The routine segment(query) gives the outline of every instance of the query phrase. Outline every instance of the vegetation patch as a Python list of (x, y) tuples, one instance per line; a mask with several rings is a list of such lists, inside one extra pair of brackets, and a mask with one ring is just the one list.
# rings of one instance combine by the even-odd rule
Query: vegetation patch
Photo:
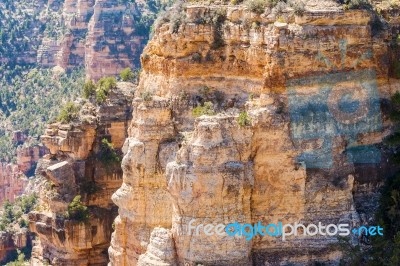
[(242, 127), (251, 125), (251, 119), (247, 112), (243, 111), (242, 113), (241, 111), (237, 120), (239, 125)]
[(195, 107), (192, 111), (192, 115), (195, 117), (199, 117), (203, 115), (215, 115), (215, 110), (214, 112), (213, 104), (210, 102), (205, 102), (204, 105), (202, 105)]
[(223, 37), (223, 25), (226, 19), (226, 10), (224, 9), (220, 9), (216, 11), (215, 12), (212, 19), (213, 27), (213, 42), (211, 46), (212, 49), (218, 49), (224, 46), (225, 44)]
[(120, 74), (120, 79), (121, 77), (122, 81), (138, 81), (139, 71), (132, 71), (130, 67), (123, 69)]
[(77, 195), (68, 206), (68, 208), (66, 218), (80, 222), (88, 222), (89, 220), (90, 215), (88, 207), (84, 205), (81, 201), (81, 196)]
[(344, 0), (344, 1), (340, 3), (344, 4), (343, 8), (346, 10), (347, 9), (372, 9), (371, 3), (367, 0)]
[(395, 78), (400, 79), (400, 60), (396, 60), (398, 61), (394, 61), (393, 66), (393, 73)]
[(100, 145), (100, 149), (98, 153), (98, 158), (103, 164), (107, 165), (111, 165), (122, 162), (121, 161), (121, 158), (113, 147), (112, 143), (110, 143), (107, 139), (103, 138)]
[(17, 223), (23, 227), (27, 227), (27, 222), (23, 216), (24, 214), (28, 214), (35, 206), (37, 202), (37, 198), (36, 194), (32, 194), (28, 195), (24, 195), (16, 199), (13, 203), (7, 200), (3, 203), (2, 211), (3, 213), (0, 219), (0, 231), (6, 231), (10, 230), (13, 225)]
[(76, 104), (72, 102), (68, 102), (61, 110), (57, 119), (57, 120), (63, 124), (67, 124), (71, 122), (79, 117), (79, 108)]
[(261, 14), (265, 12), (265, 8), (267, 7), (268, 3), (268, 1), (262, 0), (247, 0), (245, 3), (246, 7), (252, 12), (257, 14)]
[(84, 72), (80, 69), (73, 69), (64, 73), (60, 73), (54, 74), (52, 70), (48, 69), (39, 69), (32, 66), (20, 66), (0, 65), (0, 123), (5, 126), (0, 128), (0, 161), (11, 162), (15, 156), (16, 145), (12, 141), (12, 131), (20, 130), (27, 135), (31, 136), (36, 142), (39, 136), (43, 134), (47, 123), (56, 121), (60, 110), (60, 103), (70, 101), (78, 97), (84, 83)]
[[(82, 92), (82, 96), (87, 99), (90, 99), (95, 98), (96, 102), (99, 104), (104, 103), (107, 98), (111, 90), (116, 88), (117, 85), (116, 80), (114, 77), (104, 77), (99, 80), (97, 84), (90, 80), (86, 82), (83, 86)], [(123, 76), (128, 79), (130, 74), (128, 71), (124, 71), (127, 76)]]
[(148, 92), (143, 92), (140, 94), (142, 99), (147, 102), (151, 101), (153, 98), (153, 94), (151, 92), (147, 91)]

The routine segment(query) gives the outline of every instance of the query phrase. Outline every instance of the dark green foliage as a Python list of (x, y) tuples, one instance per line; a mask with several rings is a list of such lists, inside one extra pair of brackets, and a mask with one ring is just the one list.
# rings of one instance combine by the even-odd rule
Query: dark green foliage
[(128, 67), (121, 71), (120, 76), (123, 81), (133, 81), (135, 77), (135, 75), (133, 71)]
[(141, 98), (145, 101), (147, 102), (152, 100), (153, 96), (154, 95), (150, 92), (142, 92), (141, 94)]
[(195, 117), (199, 117), (203, 115), (215, 115), (215, 112), (213, 108), (213, 104), (210, 102), (205, 102), (204, 105), (195, 107), (192, 111), (192, 115)]
[[(371, 266), (390, 265), (400, 265), (400, 172), (391, 177), (386, 179), (385, 185), (382, 190), (379, 202), (379, 207), (376, 213), (375, 218), (376, 224), (383, 228), (383, 236), (379, 236), (379, 235), (372, 237), (372, 246), (368, 249), (360, 250), (360, 246), (351, 247), (352, 250), (345, 252), (344, 255), (345, 262), (341, 265), (366, 265)], [(390, 149), (395, 153), (399, 154), (400, 142), (400, 132), (398, 122), (396, 122), (393, 135), (386, 139), (385, 143), (390, 145)], [(392, 98), (392, 113), (400, 113), (400, 94), (396, 93)], [(396, 163), (400, 163), (398, 156), (391, 159)]]
[(152, 30), (153, 24), (160, 12), (162, 12), (175, 1), (172, 0), (166, 1), (149, 0), (151, 1), (146, 1), (144, 2), (146, 5), (145, 9), (151, 12), (141, 12), (137, 14), (136, 13), (134, 18), (136, 22), (135, 26), (135, 30), (136, 34), (147, 37)]
[(116, 79), (113, 77), (104, 77), (100, 79), (97, 84), (96, 95), (96, 99), (97, 103), (101, 104), (102, 103), (106, 100), (109, 93), (112, 89), (116, 88)]
[(267, 1), (265, 0), (247, 0), (245, 3), (245, 4), (249, 10), (255, 13), (260, 14), (264, 13), (265, 9), (267, 6)]
[(372, 9), (371, 7), (371, 3), (367, 0), (344, 0), (344, 8), (347, 9)]
[(223, 37), (223, 30), (222, 28), (224, 23), (226, 19), (226, 10), (222, 9), (215, 11), (215, 13), (212, 20), (213, 26), (213, 43), (211, 44), (211, 48), (214, 49), (218, 49), (224, 46), (225, 44)]
[(27, 228), (29, 224), (27, 220), (23, 219), (22, 218), (19, 222), (20, 229), (21, 228)]
[(400, 265), (400, 173), (399, 173), (393, 177), (388, 179), (384, 188), (383, 188), (379, 204), (381, 205), (376, 215), (376, 220), (379, 225), (384, 228), (384, 236), (378, 236), (373, 239), (373, 247), (371, 250), (371, 261), (370, 265)]
[(244, 112), (240, 112), (238, 119), (238, 124), (242, 127), (247, 126), (251, 124), (251, 119), (247, 113), (248, 112), (242, 111)]
[(63, 124), (65, 124), (69, 123), (74, 120), (78, 118), (79, 114), (79, 108), (72, 102), (68, 102), (61, 110), (57, 120)]
[(16, 146), (8, 135), (4, 135), (0, 134), (0, 163), (1, 161), (10, 162), (15, 162)]
[[(397, 122), (393, 125), (396, 127), (398, 127), (400, 126), (396, 123), (400, 122), (400, 93), (398, 92), (397, 92), (392, 96), (391, 101), (391, 103), (392, 109), (390, 113), (390, 118), (393, 122)], [(393, 143), (393, 142), (396, 138), (397, 133), (393, 134), (395, 135), (389, 137), (388, 139), (388, 143), (392, 145), (397, 143)]]
[(18, 222), (21, 225), (26, 225), (26, 221), (23, 221), (22, 215), (29, 213), (33, 209), (37, 202), (37, 198), (36, 194), (31, 194), (29, 195), (24, 195), (16, 199), (14, 203), (12, 203), (8, 200), (4, 201), (2, 209), (3, 213), (0, 220), (0, 230), (3, 231), (7, 230), (13, 224)]
[(196, 52), (197, 53), (192, 54), (191, 60), (196, 63), (201, 63), (202, 58), (201, 54)]
[(342, 251), (343, 255), (342, 260), (341, 258), (339, 266), (352, 266), (365, 265), (366, 261), (365, 259), (366, 257), (364, 252), (361, 248), (359, 244), (354, 246), (350, 243), (350, 239), (347, 237), (338, 237), (339, 243), (339, 249)]
[[(394, 61), (393, 64), (393, 73), (395, 78), (400, 79), (400, 60), (396, 61)], [(400, 35), (399, 35), (398, 40), (400, 36)]]
[(100, 149), (98, 153), (98, 158), (103, 164), (107, 165), (111, 165), (120, 163), (121, 159), (121, 158), (113, 147), (113, 146), (106, 138), (102, 139), (100, 146)]
[(87, 99), (95, 95), (96, 91), (96, 87), (95, 83), (91, 80), (90, 80), (86, 82), (83, 87), (83, 97)]
[(84, 205), (81, 201), (81, 196), (77, 195), (68, 206), (67, 217), (69, 219), (81, 222), (88, 222), (90, 215), (88, 207)]
[(21, 196), (22, 197), (17, 198), (15, 203), (20, 206), (23, 213), (26, 214), (30, 212), (33, 209), (37, 202), (37, 196), (34, 192), (33, 194)]
[(12, 67), (8, 65), (0, 66), (0, 123), (8, 125), (9, 131), (0, 130), (0, 160), (11, 161), (15, 154), (15, 147), (13, 147), (10, 136), (12, 130), (20, 130), (33, 138), (37, 138), (44, 133), (45, 125), (50, 121), (55, 121), (59, 112), (60, 104), (77, 97), (83, 85), (83, 71), (80, 69), (71, 70), (63, 74), (54, 75), (51, 70), (34, 68), (29, 66), (22, 67), (18, 66)]
[(18, 249), (17, 250), (17, 259), (13, 261), (7, 263), (6, 266), (24, 266), (28, 263), (25, 259), (25, 254)]
[[(384, 187), (382, 190), (378, 210), (375, 219), (380, 226), (384, 228), (384, 236), (379, 236), (373, 239), (373, 246), (370, 252), (371, 261), (369, 265), (400, 265), (400, 171), (392, 177), (387, 179)], [(394, 133), (385, 140), (394, 153), (392, 160), (395, 163), (400, 164), (400, 129), (399, 125), (400, 109), (400, 93), (396, 92), (391, 99), (392, 110), (391, 113), (391, 117), (394, 123)]]
[[(3, 213), (1, 218), (0, 229), (2, 231), (4, 231), (6, 227), (17, 219), (19, 214), (14, 213), (13, 206), (13, 204), (7, 199), (3, 204)], [(21, 214), (22, 216), (22, 213)]]
[(40, 43), (41, 39), (40, 39), (45, 29), (44, 25), (40, 20), (40, 16), (38, 12), (32, 12), (32, 10), (36, 9), (37, 1), (0, 1), (0, 58), (8, 60), (9, 64), (13, 65), (16, 63), (16, 59), (20, 56), (26, 54), (30, 51), (36, 49)]

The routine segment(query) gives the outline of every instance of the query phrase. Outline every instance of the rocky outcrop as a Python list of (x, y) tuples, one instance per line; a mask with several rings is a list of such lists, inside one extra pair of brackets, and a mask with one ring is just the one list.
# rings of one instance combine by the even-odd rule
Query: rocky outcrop
[(17, 232), (0, 232), (0, 263), (4, 263), (7, 258), (12, 255), (12, 254), (16, 249), (20, 249), (24, 248), (28, 245), (30, 245), (31, 240), (26, 228), (22, 229)]
[(166, 229), (157, 227), (152, 231), (149, 245), (148, 245), (146, 253), (140, 256), (138, 262), (138, 266), (158, 266), (162, 265), (167, 266), (171, 266), (176, 265), (175, 260), (176, 255), (175, 252), (174, 242), (172, 237), (172, 233)]
[(6, 199), (12, 201), (21, 194), (24, 190), (28, 182), (28, 180), (24, 174), (17, 165), (2, 163), (0, 163), (0, 201), (1, 205)]
[[(173, 142), (174, 129), (170, 110), (166, 99), (158, 98), (148, 102), (138, 98), (133, 101), (133, 110), (132, 123), (129, 129), (129, 137), (126, 141), (123, 150), (127, 154), (122, 161), (123, 177), (123, 184), (113, 196), (112, 199), (117, 206), (119, 215), (115, 221), (115, 231), (110, 253), (113, 257), (111, 261), (114, 265), (121, 265), (132, 263), (138, 260), (139, 255), (144, 253), (147, 247), (151, 231), (158, 226), (166, 228), (171, 228), (171, 219), (172, 205), (167, 193), (164, 174), (166, 163), (174, 158), (174, 154), (177, 150), (177, 143)], [(160, 154), (164, 154), (164, 157), (156, 157)], [(124, 242), (124, 246), (117, 245)]]
[[(148, 39), (151, 24), (160, 8), (164, 5), (162, 1), (152, 1), (148, 3), (144, 1), (89, 0), (73, 1), (69, 0), (58, 0), (54, 1), (39, 1), (28, 5), (23, 1), (15, 1), (9, 4), (3, 4), (4, 12), (0, 13), (0, 20), (5, 27), (1, 35), (5, 48), (0, 50), (0, 62), (8, 63), (13, 62), (24, 64), (37, 64), (43, 67), (52, 67), (57, 66), (65, 69), (73, 67), (85, 67), (87, 78), (97, 80), (104, 76), (117, 75), (125, 67), (139, 68), (140, 64), (139, 57)], [(25, 23), (20, 27), (16, 27), (18, 20), (11, 20), (15, 17)], [(5, 40), (11, 40), (9, 44)]]
[(33, 176), (35, 169), (37, 163), (42, 156), (47, 153), (47, 149), (42, 145), (33, 145), (26, 143), (25, 145), (19, 146), (18, 145), (16, 158), (17, 160), (16, 164), (18, 165), (19, 170), (23, 172), (27, 177)]
[[(124, 147), (123, 184), (112, 197), (119, 210), (109, 252), (111, 265), (198, 265), (278, 265), (283, 262), (304, 265), (311, 261), (337, 263), (341, 255), (337, 245), (337, 236), (302, 236), (285, 241), (278, 237), (257, 236), (248, 241), (243, 237), (197, 235), (187, 231), (192, 220), (195, 224), (261, 223), (345, 223), (356, 226), (370, 222), (377, 204), (378, 189), (391, 170), (387, 152), (379, 143), (391, 132), (384, 100), (400, 89), (399, 81), (391, 78), (391, 54), (398, 55), (391, 45), (396, 39), (399, 25), (393, 22), (377, 30), (373, 14), (362, 10), (343, 10), (334, 3), (328, 10), (309, 6), (303, 17), (297, 16), (287, 7), (280, 18), (270, 10), (261, 15), (254, 14), (242, 6), (205, 6), (188, 4), (179, 12), (177, 6), (160, 25), (142, 55), (143, 70), (133, 106), (133, 118)], [(167, 229), (172, 231), (173, 244), (167, 244)], [(173, 246), (176, 250), (175, 259), (168, 257)], [(165, 242), (164, 250), (156, 246), (155, 242)], [(209, 114), (196, 118), (192, 115), (197, 112)], [(165, 228), (162, 238), (157, 227)]]
[(59, 66), (65, 69), (72, 66), (85, 66), (86, 70), (87, 78), (97, 80), (104, 76), (119, 74), (121, 70), (127, 67), (136, 68), (139, 66), (139, 57), (144, 46), (148, 39), (146, 26), (140, 24), (141, 13), (145, 13), (150, 12), (145, 5), (138, 6), (136, 2), (131, 3), (114, 1), (69, 1), (63, 1), (58, 10), (63, 12), (58, 19), (67, 32), (59, 36), (55, 39), (47, 36), (43, 39), (43, 43), (38, 51), (38, 63), (43, 66)]
[(123, 4), (119, 4), (112, 1), (98, 0), (93, 7), (93, 15), (88, 25), (88, 29), (85, 47), (85, 64), (88, 78), (97, 80), (102, 77), (108, 75), (117, 75), (126, 67), (138, 68), (140, 65), (139, 59), (142, 51), (148, 40), (145, 27), (139, 19), (145, 15), (149, 11), (142, 7), (140, 8), (136, 2)]
[[(113, 221), (116, 215), (115, 205), (111, 201), (111, 196), (122, 183), (122, 173), (119, 163), (115, 161), (121, 151), (122, 145), (127, 133), (127, 126), (131, 116), (131, 109), (130, 104), (135, 86), (130, 83), (118, 83), (117, 88), (112, 89), (107, 100), (100, 105), (95, 105), (87, 100), (78, 103), (81, 107), (79, 121), (75, 121), (68, 124), (50, 124), (41, 140), (50, 151), (38, 164), (36, 174), (44, 177), (45, 181), (41, 186), (40, 193), (40, 210), (29, 213), (30, 230), (37, 235), (32, 252), (32, 265), (42, 265), (48, 263), (55, 265), (105, 265), (109, 261), (106, 252), (110, 241)], [(89, 210), (89, 220), (81, 220), (70, 216), (68, 206), (76, 195), (80, 195), (83, 203)], [(113, 160), (106, 156), (112, 156)]]
[(0, 206), (6, 200), (14, 201), (14, 199), (23, 193), (28, 183), (28, 178), (33, 176), (37, 162), (46, 152), (46, 148), (40, 144), (33, 144), (32, 139), (28, 139), (22, 132), (18, 131), (13, 133), (13, 144), (19, 144), (16, 154), (16, 163), (10, 163), (0, 162)]

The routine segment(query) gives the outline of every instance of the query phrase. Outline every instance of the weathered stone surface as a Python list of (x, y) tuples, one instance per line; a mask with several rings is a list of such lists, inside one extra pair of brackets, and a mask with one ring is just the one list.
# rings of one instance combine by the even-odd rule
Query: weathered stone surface
[(63, 4), (59, 9), (62, 13), (60, 19), (68, 31), (56, 40), (50, 37), (44, 38), (41, 46), (38, 51), (38, 63), (44, 66), (58, 66), (65, 69), (72, 66), (85, 66), (87, 78), (97, 80), (104, 76), (115, 75), (119, 74), (122, 69), (128, 67), (135, 68), (139, 67), (139, 56), (148, 38), (145, 34), (141, 33), (137, 25), (140, 17), (138, 16), (139, 12), (151, 12), (146, 5), (139, 5), (135, 2), (121, 2), (106, 0), (95, 0), (73, 1), (65, 0)]
[[(102, 159), (102, 140), (107, 138), (117, 154), (121, 153), (122, 140), (126, 138), (128, 125), (130, 121), (132, 109), (130, 105), (135, 87), (132, 83), (124, 83), (111, 91), (109, 97), (102, 105), (96, 106), (86, 100), (79, 116), (80, 120), (67, 124), (53, 124), (49, 126), (42, 140), (51, 152), (39, 161), (36, 173), (45, 177), (44, 183), (38, 183), (39, 189), (40, 209), (30, 213), (30, 230), (37, 235), (38, 240), (34, 242), (31, 265), (44, 265), (48, 262), (52, 265), (106, 265), (108, 261), (106, 251), (110, 243), (113, 221), (116, 216), (116, 208), (111, 200), (111, 196), (122, 184), (122, 172), (118, 162), (111, 162)], [(89, 208), (90, 218), (87, 222), (81, 222), (65, 217), (69, 204), (76, 195), (81, 195), (81, 202)]]
[(151, 232), (150, 242), (147, 248), (146, 253), (140, 256), (138, 262), (137, 266), (173, 266), (177, 265), (176, 262), (176, 257), (174, 243), (172, 236), (172, 234), (169, 230), (162, 228), (157, 227)]
[[(119, 215), (115, 221), (115, 231), (113, 235), (113, 243), (109, 250), (111, 263), (115, 265), (135, 265), (140, 255), (145, 252), (153, 229), (157, 226), (171, 228), (171, 216), (172, 206), (167, 192), (165, 180), (160, 168), (159, 162), (156, 158), (161, 144), (170, 141), (174, 135), (174, 131), (167, 99), (155, 97), (153, 101), (144, 101), (136, 98), (133, 104), (133, 113), (132, 122), (128, 132), (130, 136), (126, 141), (123, 149), (126, 155), (122, 161), (122, 168), (124, 172), (122, 185), (112, 196), (113, 201), (119, 208)], [(118, 245), (122, 242), (127, 245)]]
[(21, 249), (23, 248), (31, 241), (26, 228), (22, 228), (24, 229), (20, 229), (16, 232), (5, 232), (1, 231), (0, 234), (0, 262), (2, 263), (7, 259), (11, 252), (15, 250), (16, 249)]
[(28, 182), (28, 180), (24, 174), (17, 165), (2, 163), (0, 163), (0, 203), (2, 203), (6, 200), (14, 201), (14, 199), (20, 195), (24, 190)]
[[(189, 222), (195, 219), (195, 224), (244, 223), (334, 223), (345, 222), (353, 226), (367, 224), (376, 208), (379, 187), (391, 170), (386, 152), (380, 145), (382, 138), (390, 133), (390, 123), (384, 109), (379, 109), (379, 103), (400, 89), (400, 81), (391, 78), (389, 58), (398, 58), (399, 53), (390, 46), (400, 26), (393, 22), (379, 32), (371, 26), (372, 15), (368, 11), (356, 10), (342, 11), (336, 3), (325, 10), (312, 1), (311, 6), (301, 18), (284, 13), (285, 22), (276, 23), (274, 16), (256, 15), (239, 6), (188, 5), (183, 11), (185, 15), (177, 29), (170, 23), (161, 23), (144, 51), (142, 58), (143, 71), (136, 96), (155, 95), (145, 101), (135, 100), (132, 123), (129, 129), (129, 136), (124, 146), (123, 184), (112, 197), (119, 209), (109, 252), (111, 265), (141, 265), (145, 262), (164, 265), (162, 252), (152, 252), (151, 233), (158, 226), (171, 230), (176, 252), (176, 262), (180, 265), (278, 265), (286, 263), (305, 265), (311, 261), (338, 263), (341, 253), (335, 246), (337, 238), (333, 236), (302, 236), (285, 241), (280, 238), (256, 236), (249, 242), (242, 237), (208, 236), (187, 233)], [(341, 95), (350, 87), (363, 112), (349, 116), (334, 107)], [(194, 118), (190, 110), (208, 100), (222, 114)], [(382, 156), (378, 162), (364, 163), (350, 149), (368, 145), (377, 149), (366, 150), (367, 159), (374, 159), (377, 152)], [(217, 16), (221, 8), (227, 8), (227, 18), (218, 26), (208, 22)], [(246, 112), (251, 122), (238, 122), (239, 112)], [(370, 105), (366, 105), (364, 92), (358, 89), (359, 82), (368, 93)], [(259, 22), (256, 28), (244, 24), (249, 22)], [(220, 47), (215, 45), (215, 38), (220, 38)], [(313, 130), (309, 126), (321, 135), (309, 135)], [(205, 23), (198, 23), (198, 18), (204, 18)], [(329, 88), (329, 94), (324, 94), (324, 87)]]

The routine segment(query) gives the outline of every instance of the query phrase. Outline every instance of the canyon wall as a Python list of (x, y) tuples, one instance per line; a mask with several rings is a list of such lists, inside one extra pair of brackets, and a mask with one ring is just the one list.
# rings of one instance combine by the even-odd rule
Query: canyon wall
[[(27, 4), (23, 1), (15, 1), (11, 3), (0, 3), (3, 10), (0, 14), (0, 22), (4, 27), (0, 33), (3, 46), (0, 50), (0, 62), (23, 65), (28, 64), (38, 65), (42, 67), (52, 67), (56, 66), (65, 69), (72, 67), (80, 66), (86, 69), (87, 78), (97, 80), (104, 76), (118, 75), (122, 69), (127, 67), (136, 68), (140, 67), (139, 57), (149, 37), (150, 27), (156, 13), (167, 1), (127, 1), (105, 0), (54, 0), (49, 1), (38, 1)], [(23, 20), (22, 26), (17, 25)]]
[[(396, 45), (400, 27), (395, 15), (382, 12), (388, 23), (380, 21), (373, 12), (362, 10), (343, 10), (336, 2), (322, 8), (317, 4), (307, 7), (303, 16), (296, 16), (288, 6), (279, 16), (267, 8), (264, 14), (258, 15), (241, 6), (188, 4), (183, 8), (174, 7), (159, 25), (141, 57), (143, 70), (133, 106), (133, 115), (124, 149), (125, 156), (122, 162), (123, 184), (111, 197), (119, 209), (109, 252), (111, 265), (277, 265), (284, 263), (338, 262), (341, 255), (336, 236), (301, 236), (284, 241), (280, 237), (257, 236), (248, 242), (244, 237), (234, 237), (188, 233), (189, 222), (195, 220), (194, 224), (263, 223), (347, 223), (354, 227), (370, 223), (378, 204), (378, 191), (386, 176), (393, 171), (387, 150), (380, 142), (392, 131), (388, 117), (388, 98), (400, 88), (400, 81), (394, 78), (392, 62), (399, 57)], [(195, 118), (196, 111), (206, 115)]]
[(21, 194), (24, 190), (28, 182), (28, 180), (24, 174), (19, 168), (18, 165), (2, 163), (0, 163), (0, 201), (1, 205), (6, 199), (12, 201)]
[(37, 145), (30, 144), (25, 138), (21, 139), (17, 138), (18, 132), (14, 133), (14, 142), (18, 142), (23, 144), (17, 148), (16, 163), (8, 163), (0, 162), (0, 205), (2, 205), (5, 200), (14, 201), (15, 198), (19, 196), (24, 192), (26, 187), (28, 183), (28, 178), (33, 176), (36, 165), (39, 160), (46, 152), (46, 148), (42, 145), (35, 144)]
[(60, 1), (59, 9), (53, 10), (62, 12), (61, 17), (58, 18), (58, 22), (65, 28), (63, 34), (54, 39), (46, 35), (38, 51), (37, 61), (40, 65), (48, 67), (53, 66), (59, 66), (65, 69), (71, 66), (85, 66), (87, 78), (97, 80), (104, 76), (114, 75), (118, 75), (122, 69), (128, 67), (135, 68), (139, 67), (139, 56), (148, 38), (148, 29), (139, 29), (145, 25), (139, 25), (141, 16), (147, 14), (146, 5), (139, 6), (134, 2), (124, 2), (100, 0), (96, 1)]
[[(127, 129), (131, 115), (131, 102), (135, 86), (130, 83), (118, 83), (117, 87), (112, 89), (106, 101), (99, 105), (86, 100), (76, 103), (81, 108), (78, 120), (65, 124), (50, 124), (41, 139), (50, 152), (39, 161), (36, 172), (39, 197), (38, 209), (29, 214), (29, 229), (38, 236), (33, 244), (31, 265), (40, 265), (105, 265), (108, 261), (107, 250), (110, 241), (113, 223), (117, 210), (110, 197), (122, 183), (122, 173), (118, 159), (127, 133)], [(81, 198), (78, 205), (87, 207), (89, 211), (88, 218), (82, 209), (74, 214), (70, 209), (71, 204), (78, 194)]]

